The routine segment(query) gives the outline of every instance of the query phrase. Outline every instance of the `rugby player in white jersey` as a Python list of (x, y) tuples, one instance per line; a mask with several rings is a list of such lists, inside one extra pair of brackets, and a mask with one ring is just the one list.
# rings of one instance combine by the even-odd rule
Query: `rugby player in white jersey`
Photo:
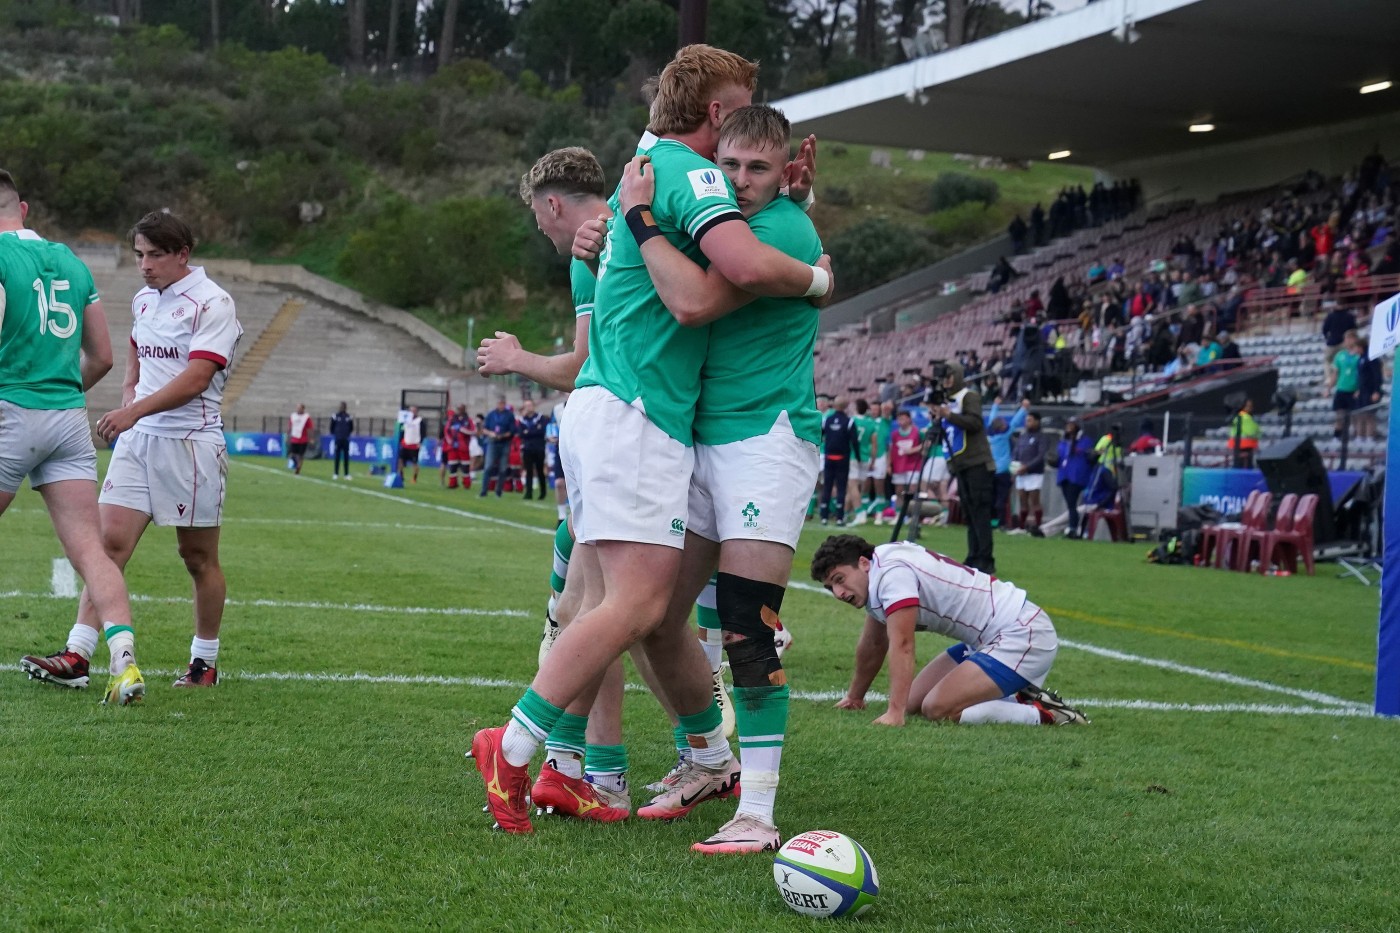
[[(836, 706), (843, 709), (865, 709), (865, 695), (888, 655), (890, 667), (888, 709), (874, 723), (902, 727), (908, 715), (963, 723), (1086, 724), (1086, 717), (1043, 686), (1057, 653), (1058, 642), (1050, 617), (1017, 586), (906, 541), (876, 546), (856, 535), (830, 536), (812, 556), (811, 576), (842, 601), (866, 611), (866, 623), (857, 645), (855, 670), (846, 695)], [(914, 632), (933, 631), (958, 641), (915, 675)]]
[[(99, 498), (104, 547), (115, 563), (124, 568), (149, 524), (175, 527), (178, 551), (193, 582), (194, 634), (188, 671), (175, 682), (176, 687), (207, 687), (216, 684), (220, 631), (227, 587), (219, 558), (219, 540), (228, 464), (221, 415), (223, 388), (242, 332), (231, 296), (189, 262), (195, 239), (188, 225), (166, 210), (146, 214), (131, 230), (132, 245), (146, 286), (132, 300), (133, 323), (121, 407), (103, 415), (97, 422), (98, 435), (116, 445)], [(78, 613), (81, 624), (96, 625), (99, 618), (85, 590)]]

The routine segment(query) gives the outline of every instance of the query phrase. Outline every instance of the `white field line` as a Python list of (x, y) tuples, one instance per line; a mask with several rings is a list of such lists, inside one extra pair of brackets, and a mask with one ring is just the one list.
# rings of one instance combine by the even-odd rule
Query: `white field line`
[(308, 476), (295, 476), (282, 470), (234, 460), (240, 468), (258, 471), (303, 483), (314, 483), (330, 488), (385, 500), (403, 505), (412, 506), (539, 534), (554, 535), (554, 527), (544, 528), (470, 512), (460, 509), (388, 494), (377, 490), (365, 489)]
[[(225, 605), (237, 607), (280, 608), (387, 614), (492, 617), (505, 617), (528, 618), (532, 613), (516, 609), (488, 609), (461, 607), (445, 607), (389, 606), (361, 603), (340, 603), (309, 601), (293, 601), (264, 599), (244, 600), (228, 599)], [(130, 595), (131, 602), (162, 604), (190, 604), (190, 597), (167, 597), (134, 594)], [(51, 593), (28, 592), (12, 590), (0, 592), (0, 599), (53, 599), (64, 598)]]
[[(469, 530), (460, 525), (436, 525), (387, 522), (338, 521), (330, 520), (271, 518), (253, 518), (225, 518), (223, 524), (225, 528), (231, 525), (252, 524), (348, 528), (352, 529), (379, 529), (410, 531), (463, 532)], [(472, 533), (497, 533), (499, 529), (474, 529)]]
[[(1243, 686), (1296, 697), (1316, 703), (1363, 710), (1369, 709), (1363, 704), (1314, 691), (1300, 690), (1227, 673), (1189, 666), (1163, 659), (1151, 658), (1094, 646), (1086, 643), (1061, 640), (1061, 645), (1129, 663), (1135, 663), (1239, 686)], [(299, 481), (320, 483), (333, 488), (348, 488), (357, 493), (385, 499), (389, 501), (431, 509), (498, 524), (540, 534), (553, 534), (551, 530), (530, 526), (447, 507), (389, 495), (375, 491), (342, 486), (338, 487), (333, 482), (307, 477), (290, 477)], [(789, 588), (810, 592), (826, 593), (824, 588), (805, 581), (795, 580), (790, 582)], [(283, 471), (244, 462), (240, 466), (280, 476), (290, 476)]]
[[(222, 678), (257, 682), (342, 683), (435, 686), (458, 686), (522, 690), (528, 685), (524, 682), (494, 678), (452, 676), (318, 672), (276, 672), (224, 671)], [(1122, 709), (1161, 712), (1205, 713), (1248, 713), (1266, 715), (1309, 715), (1356, 718), (1371, 718), (1374, 714), (1365, 707), (1347, 708), (1328, 706), (1291, 706), (1279, 704), (1186, 704), (1134, 699), (1072, 699), (1073, 704), (1088, 709)], [(844, 690), (824, 691), (792, 691), (792, 699), (809, 702), (830, 703), (844, 696)], [(151, 677), (176, 677), (184, 671), (148, 669), (142, 672)], [(877, 691), (867, 694), (867, 701), (872, 704), (884, 702), (887, 698)], [(630, 692), (646, 692), (646, 686), (629, 683), (625, 688)], [(10, 672), (20, 671), (18, 665), (0, 664), (0, 671)]]
[(1177, 673), (1188, 674), (1224, 683), (1292, 696), (1312, 702), (1347, 708), (1369, 709), (1363, 704), (1315, 691), (1297, 689), (1218, 671), (1184, 665), (1168, 660), (1140, 656), (1079, 642), (1061, 639), (1060, 645), (1111, 659), (1153, 667)]
[(76, 574), (70, 562), (64, 557), (53, 558), (51, 576), (51, 592), (55, 597), (72, 599), (77, 597), (79, 593)]

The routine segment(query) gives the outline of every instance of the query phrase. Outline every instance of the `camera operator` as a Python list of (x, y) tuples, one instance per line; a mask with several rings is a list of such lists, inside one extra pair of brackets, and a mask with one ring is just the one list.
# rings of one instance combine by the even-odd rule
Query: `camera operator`
[(991, 522), (993, 509), (995, 462), (984, 427), (981, 395), (966, 386), (962, 366), (952, 361), (938, 368), (944, 397), (935, 409), (944, 429), (949, 469), (957, 481), (959, 497), (967, 527), (968, 554), (965, 565), (989, 574), (995, 574)]

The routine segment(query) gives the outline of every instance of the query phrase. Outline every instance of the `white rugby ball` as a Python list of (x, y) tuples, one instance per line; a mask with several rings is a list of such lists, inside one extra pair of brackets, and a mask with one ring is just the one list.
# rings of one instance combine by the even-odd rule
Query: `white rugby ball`
[(786, 904), (797, 912), (816, 917), (860, 916), (872, 906), (879, 891), (878, 875), (870, 856), (856, 841), (841, 833), (823, 830), (811, 830), (789, 839), (780, 849), (774, 861), (774, 880)]

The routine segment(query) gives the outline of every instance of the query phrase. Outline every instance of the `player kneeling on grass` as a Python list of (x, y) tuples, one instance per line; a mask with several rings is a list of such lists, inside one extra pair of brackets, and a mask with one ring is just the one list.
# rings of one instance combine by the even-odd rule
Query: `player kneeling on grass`
[[(889, 708), (875, 723), (900, 726), (910, 714), (962, 723), (1087, 724), (1088, 718), (1042, 686), (1057, 653), (1057, 638), (1049, 617), (1019, 587), (905, 541), (876, 546), (854, 534), (829, 537), (818, 549), (811, 563), (812, 577), (842, 601), (867, 610), (866, 624), (857, 646), (855, 671), (845, 698), (836, 704), (841, 709), (864, 709), (866, 693), (888, 654), (890, 665)], [(934, 631), (959, 641), (915, 675), (914, 631)]]

